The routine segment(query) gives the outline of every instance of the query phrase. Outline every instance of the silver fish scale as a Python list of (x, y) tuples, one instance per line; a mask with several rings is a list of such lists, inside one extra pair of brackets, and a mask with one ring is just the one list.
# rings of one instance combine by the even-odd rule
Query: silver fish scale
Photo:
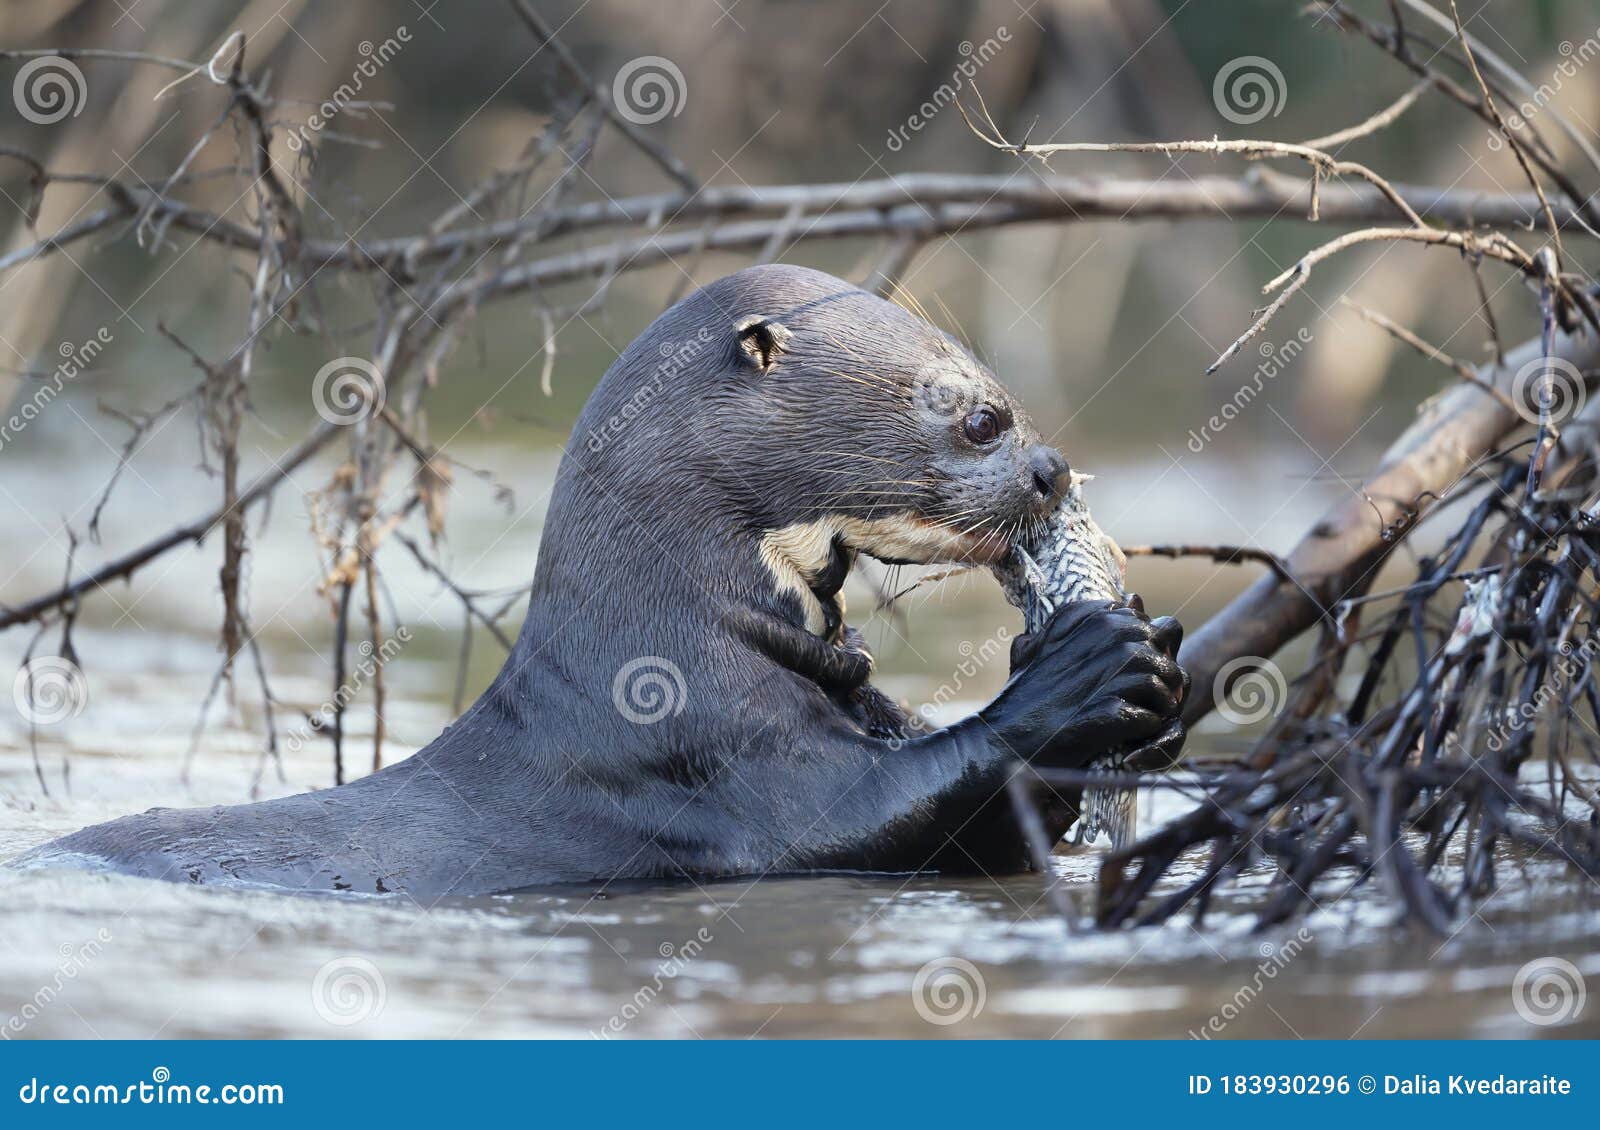
[[(1093, 476), (1072, 472), (1068, 488), (1041, 534), (1015, 547), (1009, 559), (993, 569), (1009, 601), (1023, 613), (1025, 631), (1032, 633), (1041, 629), (1058, 606), (1082, 600), (1126, 601), (1127, 594), (1123, 587), (1124, 561), (1114, 542), (1094, 523), (1082, 495), (1081, 485)], [(1080, 839), (1088, 841), (1105, 832), (1113, 848), (1126, 846), (1136, 836), (1136, 791), (1088, 785), (1083, 792), (1080, 819)], [(1088, 772), (1121, 770), (1121, 756), (1111, 755), (1092, 761)]]

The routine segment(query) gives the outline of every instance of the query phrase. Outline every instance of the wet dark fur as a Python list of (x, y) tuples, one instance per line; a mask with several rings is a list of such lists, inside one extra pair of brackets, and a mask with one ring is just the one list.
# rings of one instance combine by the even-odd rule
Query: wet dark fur
[[(1168, 734), (1182, 686), (1174, 663), (1176, 628), (1105, 606), (1072, 605), (1022, 649), (1023, 667), (982, 713), (937, 733), (904, 737), (904, 716), (865, 681), (871, 662), (842, 621), (835, 595), (857, 553), (874, 549), (840, 539), (806, 580), (827, 617), (820, 634), (806, 630), (802, 598), (779, 589), (758, 550), (763, 532), (833, 513), (872, 518), (901, 511), (960, 527), (1013, 531), (1040, 511), (1040, 459), (1062, 468), (1008, 398), (1000, 406), (1016, 423), (993, 451), (967, 451), (953, 436), (961, 421), (917, 400), (918, 372), (936, 355), (993, 382), (961, 348), (902, 309), (816, 271), (774, 266), (746, 270), (693, 294), (662, 315), (612, 366), (585, 407), (559, 472), (539, 553), (529, 615), (506, 665), (479, 702), (414, 757), (343, 787), (225, 809), (151, 811), (80, 831), (43, 848), (35, 857), (88, 856), (117, 870), (180, 881), (260, 883), (295, 889), (469, 894), (563, 881), (759, 874), (829, 868), (1013, 870), (1027, 862), (1001, 788), (1013, 758), (1078, 767), (1103, 751)], [(650, 725), (630, 721), (612, 702), (616, 672), (642, 655), (666, 658), (683, 673), (682, 709)], [(748, 329), (760, 316), (783, 325), (781, 335)]]

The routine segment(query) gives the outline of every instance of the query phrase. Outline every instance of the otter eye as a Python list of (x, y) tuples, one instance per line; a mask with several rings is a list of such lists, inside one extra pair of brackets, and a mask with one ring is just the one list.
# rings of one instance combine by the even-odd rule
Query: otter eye
[(968, 415), (963, 422), (963, 432), (967, 439), (975, 444), (986, 444), (995, 440), (1004, 429), (997, 413), (990, 406), (985, 405), (977, 408)]

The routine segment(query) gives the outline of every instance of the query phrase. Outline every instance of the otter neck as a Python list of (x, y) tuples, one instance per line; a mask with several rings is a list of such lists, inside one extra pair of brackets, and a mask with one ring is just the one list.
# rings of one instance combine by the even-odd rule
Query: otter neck
[[(772, 661), (831, 689), (856, 688), (870, 676), (871, 658), (862, 646), (846, 643), (842, 586), (858, 555), (840, 532), (845, 522), (825, 518), (780, 526), (734, 523), (718, 528), (690, 520), (656, 521), (649, 498), (634, 499), (615, 487), (601, 491), (589, 477), (574, 473), (558, 484), (540, 549), (529, 613), (506, 677), (513, 678), (537, 655), (560, 667), (570, 646), (614, 651), (603, 662), (656, 653), (687, 664), (679, 636), (656, 628), (689, 622), (720, 629)], [(738, 512), (734, 500), (712, 497), (702, 484), (697, 499), (678, 502), (685, 514)]]
[(780, 597), (791, 596), (800, 604), (800, 628), (836, 645), (842, 638), (845, 610), (842, 586), (857, 557), (856, 552), (845, 543), (838, 522), (825, 518), (765, 531), (758, 541), (758, 557)]
[(836, 693), (855, 693), (869, 680), (874, 663), (860, 636), (845, 626), (842, 585), (858, 555), (842, 538), (813, 523), (766, 532), (757, 543), (766, 599), (752, 605), (734, 622), (737, 633), (749, 644), (774, 661)]

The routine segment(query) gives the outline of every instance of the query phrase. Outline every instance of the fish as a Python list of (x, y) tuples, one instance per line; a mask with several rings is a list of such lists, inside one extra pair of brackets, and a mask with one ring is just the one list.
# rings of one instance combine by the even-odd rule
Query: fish
[[(1097, 600), (1126, 604), (1132, 599), (1125, 587), (1126, 559), (1118, 545), (1095, 524), (1081, 490), (1094, 476), (1072, 470), (1067, 487), (1046, 520), (1019, 536), (1006, 559), (992, 568), (1009, 602), (1023, 613), (1025, 631), (1031, 634), (1043, 627), (1057, 607), (1078, 601)], [(1080, 842), (1089, 842), (1104, 834), (1114, 850), (1132, 843), (1137, 833), (1136, 790), (1087, 784), (1083, 790), (1077, 835)], [(1087, 766), (1090, 774), (1121, 772), (1122, 757), (1115, 753), (1097, 758)]]

